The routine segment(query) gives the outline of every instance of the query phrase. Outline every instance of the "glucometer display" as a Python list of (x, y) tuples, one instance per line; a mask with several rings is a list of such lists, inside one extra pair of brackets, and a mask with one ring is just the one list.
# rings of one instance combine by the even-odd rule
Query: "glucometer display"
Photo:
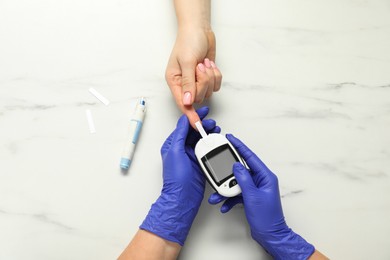
[(218, 185), (218, 187), (222, 183), (227, 179), (231, 177), (233, 173), (232, 171), (232, 167), (234, 163), (239, 161), (235, 154), (231, 149), (227, 143), (213, 150), (207, 154), (201, 159), (211, 176)]

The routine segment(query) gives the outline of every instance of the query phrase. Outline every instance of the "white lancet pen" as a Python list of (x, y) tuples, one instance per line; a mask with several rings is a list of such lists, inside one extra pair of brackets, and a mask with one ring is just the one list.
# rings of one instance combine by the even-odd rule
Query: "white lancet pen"
[(134, 114), (131, 120), (130, 119), (129, 131), (124, 149), (123, 150), (120, 163), (120, 168), (124, 170), (128, 170), (130, 166), (133, 157), (136, 144), (138, 140), (139, 136), (143, 123), (145, 115), (146, 109), (146, 103), (144, 98), (141, 98), (137, 104), (136, 107)]

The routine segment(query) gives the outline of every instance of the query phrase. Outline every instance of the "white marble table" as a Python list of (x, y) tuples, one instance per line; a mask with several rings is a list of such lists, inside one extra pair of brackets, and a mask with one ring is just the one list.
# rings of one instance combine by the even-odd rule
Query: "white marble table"
[[(159, 148), (174, 126), (179, 115), (164, 79), (164, 70), (175, 36), (175, 18), (171, 1), (79, 0), (68, 1), (30, 0), (1, 0), (0, 5), (0, 259), (115, 259), (128, 243), (159, 193), (162, 184)], [(210, 101), (211, 117), (217, 120), (225, 133), (232, 132), (252, 147), (279, 177), (285, 215), (289, 225), (332, 259), (390, 259), (390, 178), (390, 2), (386, 0), (364, 1), (360, 0), (304, 1), (215, 0), (213, 4), (213, 27), (218, 40), (217, 62), (224, 75), (222, 90)], [(179, 259), (268, 259), (267, 254), (251, 239), (242, 206), (224, 215), (204, 201)], [(118, 165), (128, 120), (136, 101), (139, 96), (145, 96), (148, 102), (148, 113), (129, 175), (121, 174)], [(87, 92), (91, 86), (111, 100), (110, 106), (105, 106)], [(85, 109), (91, 109), (96, 126), (96, 134), (90, 134), (85, 116)], [(208, 187), (205, 197), (212, 192)]]

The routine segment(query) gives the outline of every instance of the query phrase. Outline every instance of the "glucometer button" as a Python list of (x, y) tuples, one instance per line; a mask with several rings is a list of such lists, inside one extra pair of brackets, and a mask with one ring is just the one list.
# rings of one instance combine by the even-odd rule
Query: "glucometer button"
[(236, 179), (232, 179), (229, 183), (229, 187), (233, 187), (233, 186), (237, 185), (237, 183)]

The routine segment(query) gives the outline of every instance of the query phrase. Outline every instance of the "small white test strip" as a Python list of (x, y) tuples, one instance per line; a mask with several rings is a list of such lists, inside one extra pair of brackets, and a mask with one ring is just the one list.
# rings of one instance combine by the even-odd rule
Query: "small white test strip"
[(207, 137), (207, 134), (204, 129), (200, 121), (197, 121), (195, 124), (199, 132), (202, 137), (203, 138)]
[(94, 133), (96, 133), (96, 131), (92, 116), (91, 110), (87, 109), (86, 111), (86, 115), (88, 123), (89, 129), (91, 134)]
[(108, 106), (110, 102), (109, 101), (108, 99), (107, 99), (93, 88), (89, 88), (89, 92), (102, 102), (104, 105)]

